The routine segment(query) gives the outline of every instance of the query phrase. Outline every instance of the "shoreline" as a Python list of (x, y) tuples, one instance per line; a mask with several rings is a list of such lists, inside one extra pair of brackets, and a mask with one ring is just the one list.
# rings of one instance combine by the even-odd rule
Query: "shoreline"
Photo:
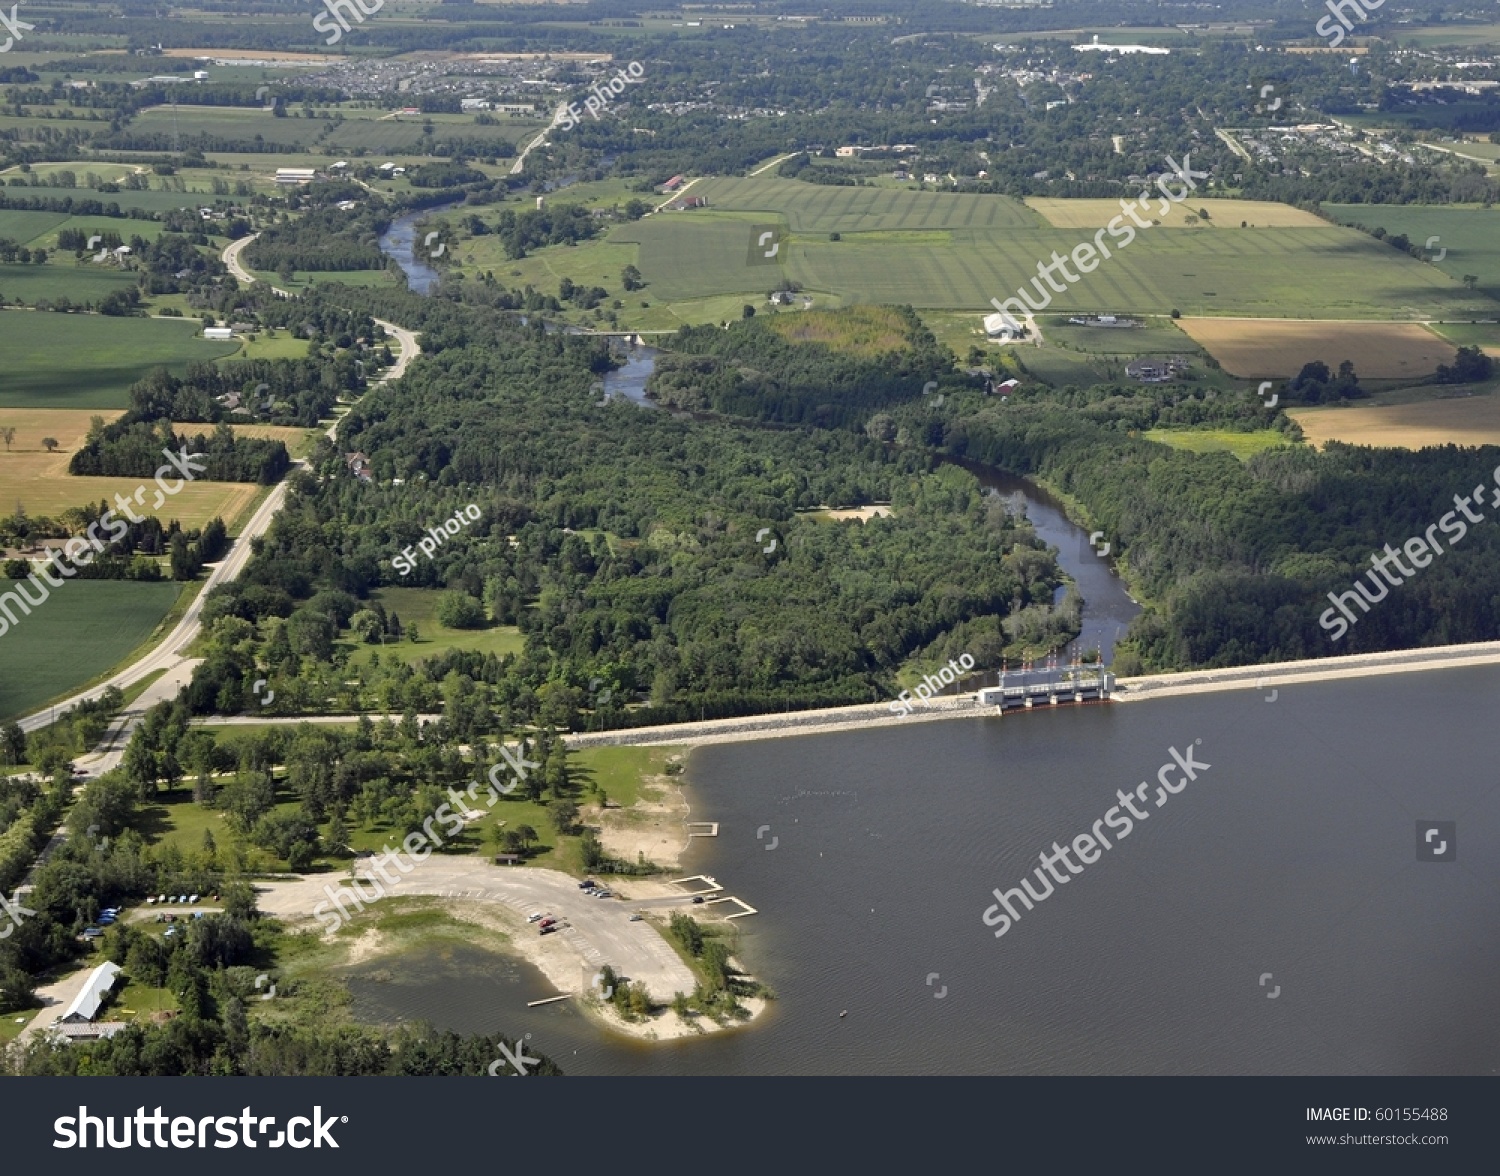
[[(1130, 703), (1177, 696), (1248, 688), (1259, 689), (1287, 685), (1423, 671), (1500, 665), (1500, 641), (1352, 655), (1117, 679), (1111, 702)], [(965, 718), (1001, 717), (992, 707), (980, 707), (971, 695), (934, 699), (905, 716), (891, 714), (888, 703), (857, 704), (853, 706), (675, 724), (563, 736), (569, 750), (614, 745), (691, 747), (813, 734), (837, 733), (874, 727)]]

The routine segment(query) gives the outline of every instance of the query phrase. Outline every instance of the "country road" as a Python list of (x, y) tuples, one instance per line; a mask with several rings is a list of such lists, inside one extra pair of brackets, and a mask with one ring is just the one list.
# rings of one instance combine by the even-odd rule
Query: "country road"
[[(285, 478), (274, 487), (236, 537), (229, 552), (211, 571), (205, 584), (166, 638), (135, 662), (99, 684), (22, 719), (19, 725), (27, 732), (47, 726), (56, 712), (100, 696), (110, 685), (125, 690), (157, 671), (165, 671), (162, 678), (116, 718), (99, 749), (80, 759), (79, 764), (90, 775), (98, 775), (119, 763), (129, 736), (151, 704), (174, 696), (178, 687), (186, 682), (195, 663), (185, 657), (185, 650), (200, 633), (203, 603), (211, 590), (238, 577), (250, 559), (252, 540), (265, 534), (285, 500), (289, 480)], [(378, 324), (398, 341), (399, 351), (396, 363), (376, 383), (400, 378), (420, 351), (414, 332), (377, 319)], [(256, 281), (239, 266), (238, 253), (254, 236), (233, 241), (224, 251), (223, 260), (238, 279), (250, 282)], [(326, 432), (330, 439), (335, 435), (340, 421), (335, 419)], [(305, 468), (306, 463), (298, 461), (293, 468)]]

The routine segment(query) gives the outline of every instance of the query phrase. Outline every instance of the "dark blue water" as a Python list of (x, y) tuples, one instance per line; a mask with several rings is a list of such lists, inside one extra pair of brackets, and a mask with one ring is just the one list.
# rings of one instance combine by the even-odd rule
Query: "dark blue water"
[(416, 294), (428, 295), (441, 279), (441, 274), (423, 261), (415, 239), (417, 222), (423, 222), (459, 206), (456, 202), (408, 213), (392, 221), (388, 229), (378, 240), (378, 248), (396, 262), (406, 276), (409, 289)]
[[(834, 1074), (1489, 1074), (1500, 1068), (1500, 776), (1487, 732), (1500, 695), (1500, 669), (1465, 669), (1281, 688), (1274, 703), (1256, 690), (942, 722), (702, 748), (692, 754), (688, 778), (694, 817), (722, 822), (719, 839), (696, 842), (683, 874), (707, 871), (762, 912), (739, 922), (746, 964), (780, 996), (763, 1022), (728, 1036), (661, 1045), (607, 1042), (567, 1006), (525, 1010), (533, 984), (470, 975), (489, 1022), (454, 1026), (523, 1031), (573, 1073)], [(1046, 848), (1086, 832), (1143, 779), (1149, 817), (997, 939), (982, 920), (995, 887), (1015, 887)], [(1154, 803), (1158, 767), (1189, 746), (1209, 768), (1159, 808)], [(1457, 863), (1418, 861), (1417, 821), (1457, 821)]]

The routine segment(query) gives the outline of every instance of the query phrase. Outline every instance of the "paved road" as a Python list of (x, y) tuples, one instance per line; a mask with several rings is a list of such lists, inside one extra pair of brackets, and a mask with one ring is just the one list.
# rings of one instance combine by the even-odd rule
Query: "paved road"
[[(554, 984), (565, 991), (581, 992), (587, 984), (586, 971), (608, 964), (631, 982), (643, 983), (656, 999), (666, 1001), (676, 992), (692, 993), (695, 983), (692, 973), (649, 921), (630, 922), (631, 911), (645, 903), (592, 898), (578, 888), (577, 880), (560, 872), (544, 868), (496, 866), (475, 857), (430, 857), (403, 876), (393, 864), (385, 869), (399, 883), (384, 888), (398, 896), (435, 896), (498, 904), (511, 908), (517, 936), (536, 936), (535, 957)], [(344, 879), (326, 875), (273, 883), (258, 887), (257, 905), (262, 911), (289, 920), (312, 920), (315, 905), (328, 901), (325, 887), (339, 888)], [(560, 933), (543, 937), (523, 920), (531, 913), (551, 914), (567, 925)], [(356, 928), (363, 913), (346, 906)], [(678, 904), (691, 902), (685, 894)], [(362, 882), (368, 895), (371, 883)]]
[[(168, 682), (186, 682), (182, 669), (190, 676), (192, 666), (183, 653), (200, 632), (203, 604), (212, 589), (239, 576), (251, 557), (251, 540), (265, 534), (286, 498), (288, 479), (284, 478), (268, 495), (237, 536), (227, 556), (212, 567), (207, 581), (165, 640), (134, 663), (98, 685), (63, 700), (19, 721), (23, 731), (33, 731), (49, 724), (56, 712), (97, 697), (111, 685), (125, 690), (158, 670), (168, 671), (166, 676), (146, 693), (156, 702), (162, 698), (156, 687)], [(400, 378), (420, 351), (414, 332), (377, 319), (378, 323), (397, 340), (399, 351), (397, 362), (377, 382)], [(113, 726), (104, 746), (117, 743), (121, 749), (145, 710), (138, 703)], [(243, 238), (227, 246), (223, 256), (238, 278), (243, 272), (235, 259), (239, 250), (253, 238)], [(331, 439), (336, 433), (340, 420), (335, 420), (326, 433)], [(96, 768), (105, 759), (89, 756)], [(299, 461), (293, 467), (305, 468), (307, 463)], [(119, 748), (112, 753), (118, 763)], [(134, 723), (125, 718), (133, 714)]]

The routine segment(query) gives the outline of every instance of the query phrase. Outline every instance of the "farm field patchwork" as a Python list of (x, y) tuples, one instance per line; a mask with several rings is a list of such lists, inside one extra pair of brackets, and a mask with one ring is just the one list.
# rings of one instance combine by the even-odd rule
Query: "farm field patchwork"
[[(190, 361), (218, 359), (237, 351), (238, 343), (209, 341), (196, 336), (200, 325), (192, 321), (5, 310), (0, 312), (0, 409), (37, 407), (106, 409), (127, 407), (127, 388), (152, 370), (164, 366), (181, 373)], [(49, 265), (40, 267), (0, 267), (0, 293), (13, 294), (6, 272), (13, 269), (46, 271), (61, 268)], [(96, 277), (115, 277), (132, 286), (134, 276), (84, 272)]]
[[(1457, 284), (1438, 271), (1352, 230), (1329, 227), (1216, 233), (1140, 231), (1136, 240), (1053, 298), (1053, 312), (1169, 313), (1356, 318), (1488, 317), (1490, 300)], [(614, 230), (610, 244), (638, 243), (638, 265), (656, 298), (674, 301), (772, 289), (784, 277), (811, 291), (830, 291), (845, 302), (909, 303), (921, 308), (984, 309), (992, 298), (1007, 298), (1036, 275), (1038, 263), (1090, 239), (1086, 230), (1020, 228), (999, 230), (950, 229), (948, 244), (885, 230), (869, 245), (854, 231), (834, 243), (824, 234), (792, 233), (781, 246), (782, 265), (749, 265), (751, 231), (745, 220), (719, 215), (658, 216)]]
[(1422, 378), (1433, 373), (1439, 364), (1452, 362), (1457, 350), (1417, 323), (1367, 323), (1183, 318), (1181, 327), (1204, 347), (1230, 374), (1244, 378), (1281, 378), (1295, 376), (1306, 363), (1320, 360), (1334, 370), (1346, 359), (1354, 361), (1357, 375), (1370, 379)]
[[(15, 609), (19, 622), (0, 638), (0, 719), (13, 718), (111, 669), (151, 635), (173, 604), (182, 586), (171, 582), (151, 583), (74, 579), (51, 591), (49, 598), (29, 616)], [(0, 578), (0, 594), (14, 589), (14, 583)]]

